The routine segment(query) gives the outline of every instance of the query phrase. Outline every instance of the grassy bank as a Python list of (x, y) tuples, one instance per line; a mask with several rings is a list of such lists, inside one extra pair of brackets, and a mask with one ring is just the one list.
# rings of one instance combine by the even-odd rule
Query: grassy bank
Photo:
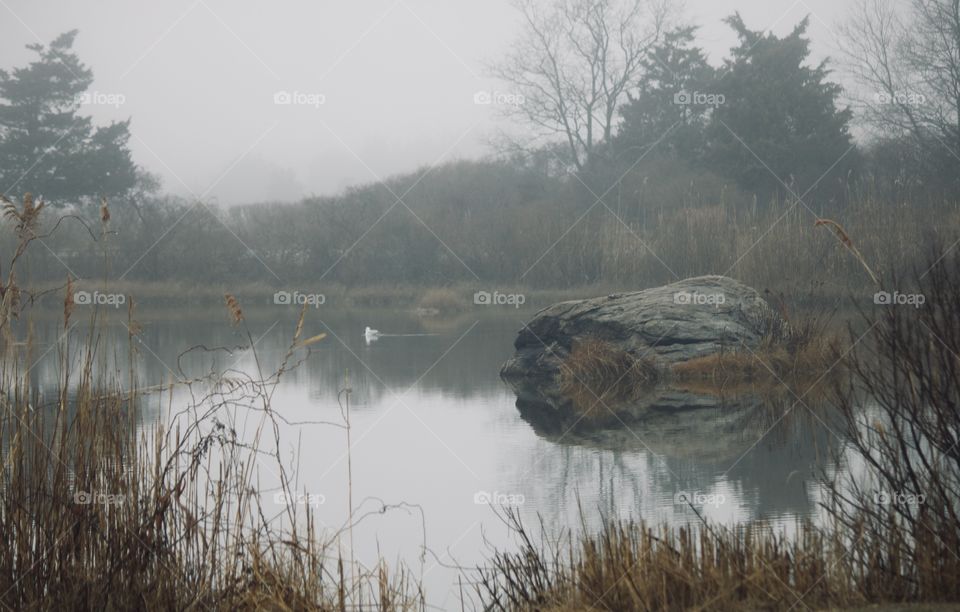
[[(389, 571), (383, 562), (365, 568), (342, 556), (340, 544), (354, 523), (337, 530), (318, 530), (309, 506), (299, 503), (307, 492), (296, 490), (297, 474), (281, 456), (280, 421), (270, 400), (277, 386), (323, 336), (303, 338), (304, 305), (298, 322), (290, 329), (290, 345), (274, 372), (212, 372), (195, 379), (146, 382), (167, 384), (145, 387), (137, 377), (137, 337), (141, 330), (133, 300), (125, 301), (127, 350), (117, 361), (130, 369), (106, 367), (106, 354), (119, 348), (105, 343), (104, 306), (81, 308), (90, 298), (72, 279), (46, 297), (59, 299), (59, 328), (87, 330), (76, 344), (66, 332), (42, 355), (33, 343), (31, 312), (23, 309), (32, 292), (17, 283), (21, 257), (35, 240), (39, 209), (26, 198), (22, 207), (6, 206), (5, 218), (11, 221), (19, 243), (0, 275), (0, 432), (0, 535), (7, 544), (0, 553), (0, 604), (11, 609), (316, 609), (345, 610), (372, 606), (386, 610), (422, 609), (422, 591), (402, 566)], [(43, 357), (57, 360), (56, 391), (42, 395), (27, 365)], [(228, 295), (225, 314), (247, 341), (247, 349), (260, 364), (240, 301)], [(139, 428), (147, 403), (165, 416)], [(261, 486), (265, 473), (276, 481)]]

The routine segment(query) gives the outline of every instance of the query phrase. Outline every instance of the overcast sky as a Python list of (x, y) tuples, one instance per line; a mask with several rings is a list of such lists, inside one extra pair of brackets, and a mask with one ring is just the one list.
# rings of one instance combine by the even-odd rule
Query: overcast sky
[[(73, 27), (81, 30), (74, 49), (96, 75), (92, 90), (104, 104), (87, 107), (98, 121), (132, 118), (132, 148), (136, 162), (160, 176), (167, 191), (216, 199), (225, 204), (274, 199), (290, 200), (312, 193), (327, 193), (441, 161), (482, 156), (504, 120), (493, 107), (474, 104), (475, 92), (504, 89), (487, 76), (484, 65), (499, 57), (519, 31), (518, 15), (507, 0), (328, 0), (255, 2), (234, 0), (0, 0), (0, 67), (21, 65), (32, 56), (23, 45), (48, 41)], [(836, 0), (687, 0), (683, 12), (687, 21), (701, 26), (700, 43), (717, 65), (735, 39), (721, 19), (739, 9), (749, 27), (785, 34), (808, 13), (815, 56), (835, 55), (834, 31), (846, 8)], [(298, 93), (297, 104), (274, 104), (276, 92)]]

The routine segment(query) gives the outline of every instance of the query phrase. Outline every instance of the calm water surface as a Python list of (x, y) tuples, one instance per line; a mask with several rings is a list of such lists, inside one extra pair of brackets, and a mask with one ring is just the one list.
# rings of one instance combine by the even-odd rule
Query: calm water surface
[[(604, 515), (683, 524), (699, 520), (696, 513), (675, 499), (687, 491), (701, 515), (721, 523), (761, 518), (787, 526), (817, 513), (819, 470), (833, 468), (824, 460), (834, 433), (800, 406), (781, 418), (790, 405), (752, 410), (740, 408), (702, 408), (659, 415), (604, 434), (549, 432), (521, 417), (513, 391), (498, 379), (499, 366), (509, 357), (517, 330), (533, 312), (492, 307), (486, 312), (439, 323), (398, 312), (309, 310), (304, 334), (328, 333), (309, 360), (285, 375), (274, 397), (274, 409), (289, 421), (342, 421), (337, 394), (348, 382), (352, 390), (350, 458), (355, 516), (367, 514), (353, 532), (356, 559), (369, 564), (380, 555), (389, 561), (401, 560), (422, 576), (431, 604), (444, 609), (460, 609), (455, 565), (475, 567), (489, 554), (489, 546), (511, 546), (510, 534), (487, 500), (515, 504), (528, 521), (541, 517), (548, 528), (576, 527), (579, 523), (578, 502), (593, 525)], [(175, 317), (143, 315), (136, 369), (142, 385), (155, 384), (178, 374), (199, 375), (213, 367), (254, 372), (257, 364), (250, 353), (192, 353), (178, 360), (180, 353), (193, 345), (230, 346), (248, 344), (244, 333), (230, 327), (220, 309)], [(297, 489), (314, 496), (317, 521), (332, 532), (348, 521), (348, 450), (346, 430), (328, 424), (284, 425), (280, 444), (287, 458), (299, 451)], [(278, 366), (293, 334), (297, 311), (279, 308), (246, 314), (261, 368), (268, 373)], [(37, 361), (33, 373), (41, 386), (55, 380), (58, 362), (53, 352)], [(119, 354), (126, 355), (126, 332), (119, 312), (110, 321)], [(52, 324), (36, 328), (43, 350), (63, 331)], [(156, 398), (145, 407), (144, 422), (151, 422), (162, 408)], [(366, 343), (362, 331), (367, 324), (386, 334), (374, 342)], [(275, 475), (266, 461), (260, 471), (261, 483), (274, 483)], [(265, 509), (280, 508), (269, 493), (264, 498)], [(396, 507), (380, 514), (383, 504)]]

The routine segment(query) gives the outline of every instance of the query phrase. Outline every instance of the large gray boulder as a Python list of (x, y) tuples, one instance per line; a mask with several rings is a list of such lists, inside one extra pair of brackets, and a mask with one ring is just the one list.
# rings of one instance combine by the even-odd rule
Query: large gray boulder
[(516, 352), (502, 367), (501, 376), (509, 381), (526, 380), (540, 387), (556, 381), (560, 366), (578, 339), (593, 338), (603, 340), (637, 358), (650, 358), (663, 368), (678, 362), (724, 350), (757, 349), (766, 328), (779, 317), (756, 290), (736, 280), (722, 276), (701, 276), (645, 290), (555, 304), (541, 311), (521, 330), (514, 344)]

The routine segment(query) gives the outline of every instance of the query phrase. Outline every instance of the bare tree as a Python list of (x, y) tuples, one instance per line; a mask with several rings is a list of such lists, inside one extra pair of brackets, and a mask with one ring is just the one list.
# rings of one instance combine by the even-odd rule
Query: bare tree
[(866, 119), (876, 126), (896, 133), (913, 135), (921, 144), (928, 144), (933, 137), (953, 152), (954, 156), (960, 155), (960, 0), (911, 0), (907, 6), (898, 9), (888, 0), (859, 0), (849, 19), (841, 28), (843, 49), (848, 59), (848, 65), (862, 90), (858, 99)]
[(493, 69), (494, 75), (512, 86), (517, 97), (522, 96), (522, 103), (505, 106), (508, 113), (522, 120), (542, 136), (561, 136), (572, 162), (578, 170), (583, 168), (587, 156), (597, 145), (610, 140), (616, 124), (618, 107), (628, 90), (636, 85), (647, 53), (660, 40), (669, 12), (666, 0), (557, 0), (544, 9), (538, 0), (514, 0), (514, 5), (523, 14), (524, 30), (511, 51)]

